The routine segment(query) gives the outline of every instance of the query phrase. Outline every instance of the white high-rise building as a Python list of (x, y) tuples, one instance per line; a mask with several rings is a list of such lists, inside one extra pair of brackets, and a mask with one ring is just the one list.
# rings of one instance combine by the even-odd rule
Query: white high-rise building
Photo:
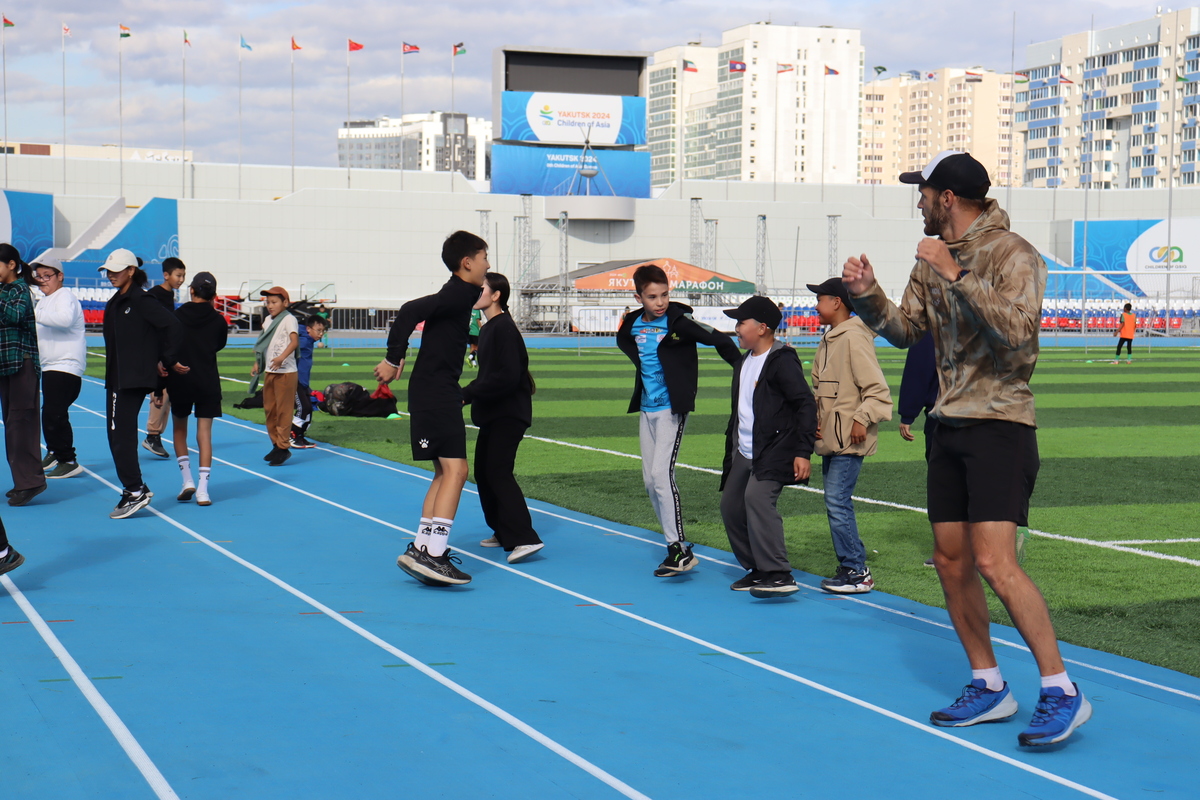
[[(662, 187), (677, 177), (676, 159), (667, 157), (679, 151), (678, 117), (683, 116), (684, 177), (688, 179), (725, 179), (750, 181), (854, 183), (858, 181), (864, 52), (857, 29), (784, 25), (760, 22), (724, 31), (720, 45), (673, 47), (657, 52), (651, 71), (651, 144), (660, 133), (652, 183)], [(665, 100), (656, 112), (665, 116), (655, 119), (655, 97)], [(695, 65), (696, 73), (684, 73), (685, 62)], [(674, 107), (664, 102), (669, 95)]]
[(340, 167), (434, 171), (448, 172), (454, 170), (460, 172), (469, 180), (486, 180), (490, 178), (490, 152), (492, 136), (492, 122), (460, 113), (431, 112), (426, 114), (406, 114), (398, 120), (383, 116), (373, 120), (350, 120), (347, 127), (338, 129), (338, 163)]

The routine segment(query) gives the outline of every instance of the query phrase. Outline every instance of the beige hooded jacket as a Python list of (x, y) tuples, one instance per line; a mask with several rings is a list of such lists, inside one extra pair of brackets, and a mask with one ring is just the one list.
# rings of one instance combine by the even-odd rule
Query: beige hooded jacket
[(958, 241), (945, 241), (965, 274), (951, 282), (940, 276), (926, 261), (917, 260), (899, 307), (889, 301), (878, 284), (852, 300), (855, 310), (867, 325), (897, 347), (906, 348), (917, 343), (927, 329), (934, 337), (940, 393), (931, 415), (944, 424), (960, 426), (984, 420), (1001, 420), (1036, 426), (1034, 398), (1028, 384), (1039, 353), (1040, 314), (1047, 273), (1044, 260), (1030, 243), (1009, 230), (1009, 218), (994, 199), (987, 199), (984, 210)]
[[(853, 317), (832, 328), (823, 336), (814, 359), (811, 375), (812, 390), (817, 402), (817, 418), (819, 434), (814, 452), (820, 455), (842, 455), (871, 456), (877, 451), (878, 423), (891, 419), (892, 405), (890, 391), (875, 354), (874, 334), (858, 317)], [(859, 444), (851, 444), (851, 428), (856, 420), (867, 428), (867, 438)]]

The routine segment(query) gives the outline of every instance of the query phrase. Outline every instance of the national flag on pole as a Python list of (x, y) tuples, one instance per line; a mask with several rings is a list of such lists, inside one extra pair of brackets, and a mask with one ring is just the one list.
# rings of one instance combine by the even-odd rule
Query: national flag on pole
[[(119, 25), (119, 38), (130, 38), (131, 34), (131, 29), (128, 27), (123, 25)], [(6, 22), (7, 25), (7, 19)]]
[(190, 47), (191, 43), (188, 34), (185, 29), (183, 32), (183, 40), (184, 44)]
[(453, 46), (453, 55), (456, 56), (466, 54), (465, 43), (458, 43)]
[(1059, 76), (1058, 81), (1059, 84), (1074, 84), (1074, 82), (1064, 77)]
[(731, 60), (728, 63), (728, 70), (730, 73), (737, 72), (746, 72), (747, 66), (745, 62)]
[(244, 36), (240, 36), (240, 47), (245, 49), (251, 52), (253, 48), (246, 42)]
[(348, 51), (352, 52), (361, 50), (365, 47), (362, 44), (355, 42), (351, 39), (348, 39)]
[(1023, 73), (1014, 73), (1013, 77), (1016, 84), (1025, 84), (1029, 83), (1029, 78), (1027, 74)]
[(62, 31), (63, 35), (67, 37), (71, 37), (71, 32), (69, 27), (64, 23), (62, 25)]
[(15, 27), (15, 23), (11, 22), (5, 15), (3, 18), (3, 27), (8, 28)]
[(402, 41), (402, 54), (417, 53), (421, 52), (419, 46), (413, 45)]
[(966, 82), (982, 82), (983, 75), (981, 73), (977, 73), (966, 71), (965, 76)]
[(828, 76), (831, 75), (840, 75), (839, 71), (835, 70), (827, 65), (824, 68), (824, 75)]
[(683, 62), (683, 72), (698, 72), (698, 70), (695, 63), (691, 61), (685, 59)]
[(885, 72), (887, 72), (887, 68), (883, 66), (876, 66), (873, 68), (875, 72), (877, 76)]
[(291, 48), (293, 51), (302, 49), (302, 47), (296, 43), (295, 37), (291, 37)]
[(1175, 78), (1176, 82), (1181, 82), (1188, 83), (1188, 78), (1183, 74), (1182, 70), (1177, 70)]
[(777, 63), (777, 74), (794, 71), (794, 64), (789, 64)]
[(926, 80), (935, 80), (937, 77), (937, 73), (931, 72), (930, 72), (925, 75)]

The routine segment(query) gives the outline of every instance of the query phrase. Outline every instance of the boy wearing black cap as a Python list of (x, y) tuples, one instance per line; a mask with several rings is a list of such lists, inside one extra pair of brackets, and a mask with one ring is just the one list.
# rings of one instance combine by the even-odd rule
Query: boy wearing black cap
[(644, 485), (667, 541), (667, 555), (653, 573), (658, 577), (674, 577), (692, 569), (699, 563), (685, 537), (678, 490), (675, 480), (675, 464), (688, 414), (694, 410), (698, 384), (697, 343), (714, 346), (721, 357), (732, 365), (738, 362), (739, 352), (728, 336), (694, 320), (688, 305), (670, 301), (668, 276), (661, 267), (649, 263), (634, 271), (635, 297), (642, 307), (625, 315), (617, 334), (616, 344), (636, 366), (634, 390), (627, 413), (639, 412), (639, 438)]
[(891, 419), (892, 403), (889, 389), (876, 357), (873, 333), (855, 315), (841, 278), (831, 278), (820, 285), (806, 285), (817, 297), (817, 310), (822, 324), (830, 326), (821, 341), (814, 359), (811, 378), (818, 409), (817, 453), (821, 455), (825, 502), (835, 552), (839, 561), (836, 576), (821, 581), (822, 589), (836, 593), (866, 593), (874, 587), (874, 581), (866, 562), (866, 551), (858, 532), (852, 497), (864, 458), (877, 452), (878, 422)]
[[(222, 394), (216, 354), (226, 346), (228, 327), (226, 319), (213, 308), (218, 285), (212, 273), (198, 272), (190, 283), (190, 302), (182, 304), (175, 312), (183, 331), (181, 358), (192, 368), (186, 375), (170, 375), (167, 384), (172, 400), (170, 408), (173, 420), (173, 443), (177, 462), (181, 471), (182, 487), (177, 499), (185, 503), (194, 496), (198, 505), (207, 506), (211, 504), (208, 488), (212, 458), (212, 419), (222, 416)], [(196, 418), (196, 435), (199, 457), (199, 484), (193, 482), (187, 438), (187, 419), (193, 413)]]
[[(171, 404), (169, 392), (165, 387), (165, 382), (160, 382), (159, 391), (149, 409), (146, 427), (146, 435), (141, 446), (158, 457), (165, 458), (170, 457), (161, 441), (161, 435), (165, 430)], [(173, 314), (176, 310), (175, 293), (183, 285), (186, 278), (186, 267), (183, 261), (176, 257), (168, 257), (162, 261), (163, 282), (147, 290), (147, 294), (153, 297), (169, 312)]]
[(731, 585), (733, 591), (749, 591), (756, 597), (784, 596), (798, 591), (787, 554), (782, 518), (775, 504), (784, 485), (808, 482), (811, 471), (810, 461), (816, 430), (816, 407), (795, 349), (776, 340), (774, 332), (783, 318), (779, 308), (766, 297), (756, 296), (723, 313), (737, 320), (736, 330), (741, 346), (748, 350), (734, 368), (732, 387), (732, 411), (726, 434), (726, 445), (721, 484), (721, 513), (733, 553), (748, 574)]

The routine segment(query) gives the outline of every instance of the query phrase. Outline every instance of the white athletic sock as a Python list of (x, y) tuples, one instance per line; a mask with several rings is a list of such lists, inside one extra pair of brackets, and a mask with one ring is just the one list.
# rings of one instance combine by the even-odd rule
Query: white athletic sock
[(448, 548), (448, 540), (453, 523), (453, 519), (434, 517), (432, 520), (432, 525), (428, 547), (428, 551), (431, 556), (438, 557), (442, 556)]
[(190, 468), (190, 456), (185, 455), (176, 458), (180, 470), (184, 486), (194, 486), (193, 478)]
[(987, 669), (972, 670), (973, 679), (985, 681), (987, 690), (994, 691), (1000, 691), (1004, 684), (999, 666)]
[(10, 548), (7, 546), (2, 550), (4, 551), (0, 551), (0, 559), (7, 557)]
[(422, 517), (419, 524), (416, 537), (414, 541), (414, 546), (418, 551), (423, 547), (428, 547), (433, 523), (431, 518)]
[(208, 495), (208, 484), (210, 477), (211, 467), (199, 467), (199, 476), (198, 493), (204, 495)]
[(1052, 687), (1056, 687), (1061, 688), (1066, 695), (1073, 696), (1077, 694), (1077, 690), (1070, 680), (1066, 671), (1057, 674), (1041, 677), (1041, 683), (1043, 690)]

